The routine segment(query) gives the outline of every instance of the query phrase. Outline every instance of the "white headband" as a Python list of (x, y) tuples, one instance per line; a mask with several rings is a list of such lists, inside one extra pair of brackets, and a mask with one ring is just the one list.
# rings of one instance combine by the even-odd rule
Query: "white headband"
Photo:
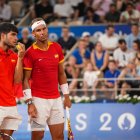
[(38, 21), (34, 23), (33, 24), (31, 27), (32, 31), (37, 27), (41, 25), (45, 25), (46, 27), (46, 23), (42, 20)]

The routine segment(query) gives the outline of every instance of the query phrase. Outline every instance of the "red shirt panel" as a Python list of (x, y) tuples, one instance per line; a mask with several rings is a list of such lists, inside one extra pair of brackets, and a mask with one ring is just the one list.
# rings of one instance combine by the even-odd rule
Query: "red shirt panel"
[(31, 77), (32, 84), (31, 85), (32, 95), (38, 97), (47, 99), (51, 99), (56, 98), (60, 96), (60, 94), (58, 90), (58, 66), (64, 59), (64, 58), (61, 47), (60, 45), (54, 42), (48, 42), (48, 48), (46, 51), (40, 50), (34, 43), (26, 52), (24, 58), (24, 69), (28, 70), (32, 70)]
[(17, 54), (10, 50), (7, 51), (9, 52), (4, 52), (0, 47), (0, 106), (15, 106), (16, 104), (14, 89), (14, 77), (15, 69), (17, 61)]

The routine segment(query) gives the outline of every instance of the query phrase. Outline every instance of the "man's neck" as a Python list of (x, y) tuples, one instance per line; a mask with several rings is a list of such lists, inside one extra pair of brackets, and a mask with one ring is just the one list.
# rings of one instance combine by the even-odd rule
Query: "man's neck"
[(7, 51), (9, 49), (7, 45), (4, 45), (1, 41), (0, 43), (0, 47), (2, 50)]
[(46, 50), (48, 46), (48, 40), (47, 40), (43, 42), (37, 41), (36, 44), (40, 49)]

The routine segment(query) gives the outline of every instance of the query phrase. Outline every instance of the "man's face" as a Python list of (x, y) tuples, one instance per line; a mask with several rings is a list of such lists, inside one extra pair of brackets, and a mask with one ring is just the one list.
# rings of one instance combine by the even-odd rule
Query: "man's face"
[(87, 42), (88, 44), (90, 40), (90, 36), (86, 36), (82, 38)]
[(107, 34), (110, 36), (114, 34), (114, 28), (113, 27), (109, 27), (107, 31)]
[(83, 49), (84, 48), (85, 50), (87, 43), (86, 45), (86, 41), (82, 40), (80, 40), (79, 43), (79, 48)]
[(128, 68), (132, 70), (135, 69), (135, 64), (133, 62), (129, 62), (127, 66)]
[(95, 47), (96, 51), (101, 52), (103, 51), (103, 48), (101, 43), (99, 42), (98, 42)]
[(115, 6), (110, 6), (110, 10), (111, 12), (115, 12), (116, 10)]
[(131, 14), (132, 14), (133, 8), (131, 5), (128, 5), (127, 8), (128, 13)]
[(138, 26), (133, 25), (131, 28), (132, 33), (137, 33), (139, 31)]
[(115, 71), (116, 67), (116, 64), (113, 62), (109, 62), (109, 68), (111, 71)]
[(17, 35), (17, 33), (12, 31), (10, 31), (10, 32), (6, 34), (4, 32), (2, 36), (4, 37), (1, 37), (3, 42), (4, 42), (4, 44), (8, 45), (10, 47), (14, 48), (16, 45), (18, 40)]
[(127, 50), (125, 49), (127, 48), (125, 43), (120, 43), (122, 44), (119, 44), (120, 49), (123, 51)]
[(28, 38), (29, 34), (29, 31), (27, 30), (23, 30), (22, 33), (22, 38)]
[(48, 29), (45, 25), (41, 25), (37, 27), (36, 27), (32, 33), (33, 35), (36, 39), (37, 40), (41, 42), (43, 42), (47, 40), (48, 38)]
[(64, 36), (69, 36), (69, 29), (65, 28), (63, 28), (62, 31), (63, 36), (66, 37)]

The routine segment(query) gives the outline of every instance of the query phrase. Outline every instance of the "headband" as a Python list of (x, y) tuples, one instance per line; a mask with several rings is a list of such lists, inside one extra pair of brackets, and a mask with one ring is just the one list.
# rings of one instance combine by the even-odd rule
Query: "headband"
[(46, 23), (42, 20), (38, 21), (34, 23), (33, 23), (31, 27), (32, 31), (36, 28), (41, 25), (45, 25), (46, 27)]

